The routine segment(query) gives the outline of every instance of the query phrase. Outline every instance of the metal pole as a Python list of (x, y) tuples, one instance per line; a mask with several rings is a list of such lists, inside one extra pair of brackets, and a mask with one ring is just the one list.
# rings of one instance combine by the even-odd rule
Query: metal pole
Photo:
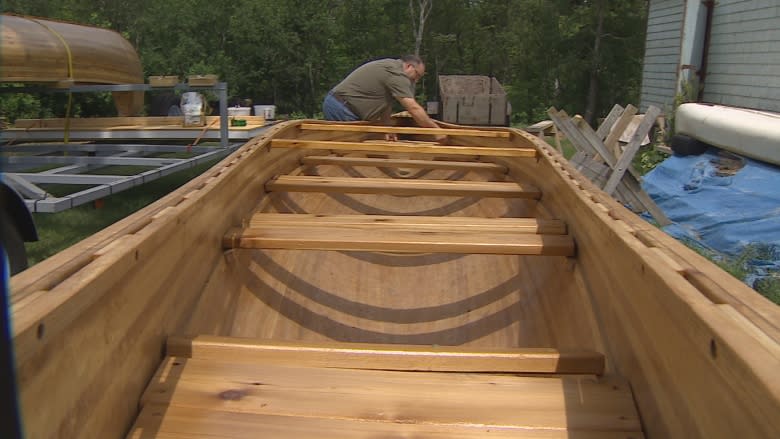
[(229, 140), (228, 135), (228, 127), (227, 104), (227, 90), (226, 83), (220, 83), (218, 91), (219, 98), (220, 118), (220, 146), (227, 149)]

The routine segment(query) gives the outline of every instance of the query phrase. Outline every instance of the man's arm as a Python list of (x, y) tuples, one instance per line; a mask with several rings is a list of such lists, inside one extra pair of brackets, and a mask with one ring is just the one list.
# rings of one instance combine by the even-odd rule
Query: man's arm
[[(408, 97), (399, 97), (398, 100), (401, 104), (411, 115), (419, 127), (436, 128), (440, 128), (427, 114), (423, 108), (417, 103), (415, 99)], [(446, 141), (446, 135), (442, 135), (440, 136), (436, 136), (436, 141), (441, 142)]]

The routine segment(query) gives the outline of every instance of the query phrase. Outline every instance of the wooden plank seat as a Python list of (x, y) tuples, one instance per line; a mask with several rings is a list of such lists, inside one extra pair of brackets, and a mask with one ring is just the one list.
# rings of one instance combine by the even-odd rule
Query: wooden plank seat
[(519, 198), (538, 199), (542, 196), (539, 189), (531, 185), (512, 182), (455, 181), (447, 180), (411, 180), (380, 178), (324, 177), (316, 176), (301, 176), (281, 175), (265, 184), (268, 191), (287, 192), (326, 192), (372, 194), (411, 195), (473, 196), (505, 198)]
[(289, 139), (272, 139), (271, 148), (297, 148), (342, 151), (362, 151), (408, 153), (440, 154), (459, 155), (537, 158), (537, 151), (533, 148), (507, 147), (467, 146), (441, 145), (430, 143), (420, 143), (399, 141), (393, 142), (361, 142)]
[(603, 375), (605, 363), (604, 354), (591, 350), (540, 348), (516, 348), (492, 349), (456, 346), (435, 346), (333, 342), (311, 342), (198, 335), (191, 337), (170, 337), (167, 342), (167, 355), (205, 360), (275, 364), (293, 363), (297, 366), (379, 370), (455, 372), (488, 372), (499, 373)]
[(345, 132), (374, 133), (409, 134), (428, 135), (465, 136), (474, 137), (505, 138), (511, 137), (509, 131), (487, 130), (456, 128), (435, 128), (413, 127), (367, 125), (360, 124), (304, 123), (299, 127), (304, 130), (338, 131)]
[[(303, 215), (299, 219), (281, 220), (280, 215), (269, 221), (262, 214), (254, 216), (248, 228), (234, 228), (223, 237), (223, 247), (228, 248), (332, 250), (345, 251), (378, 251), (410, 253), (427, 252), (482, 254), (508, 254), (531, 255), (572, 256), (576, 253), (572, 236), (560, 234), (565, 227), (562, 223), (524, 219), (514, 219), (515, 223), (501, 219), (475, 218), (473, 224), (459, 223), (451, 218), (428, 217), (423, 219), (411, 219), (412, 217), (394, 217), (386, 221), (379, 218), (356, 215), (354, 220)], [(541, 230), (552, 233), (537, 234)]]
[(333, 215), (311, 214), (267, 213), (255, 213), (246, 224), (252, 228), (258, 228), (283, 225), (307, 227), (312, 225), (334, 227), (365, 228), (370, 231), (375, 228), (418, 231), (422, 230), (437, 231), (473, 231), (544, 234), (566, 234), (566, 225), (564, 221), (553, 219), (523, 218), (490, 218), (468, 217), (412, 216), (378, 215)]
[(393, 167), (402, 168), (436, 169), (468, 171), (490, 171), (504, 174), (508, 171), (506, 167), (495, 163), (435, 160), (396, 159), (382, 158), (358, 157), (320, 156), (308, 156), (301, 160), (301, 164), (310, 166), (323, 165), (349, 166)]
[[(445, 437), (476, 438), (488, 435), (504, 438), (642, 438), (641, 425), (629, 385), (620, 377), (598, 377), (591, 375), (543, 375), (527, 376), (503, 375), (490, 370), (493, 360), (501, 372), (515, 360), (504, 361), (505, 351), (475, 351), (471, 354), (462, 348), (436, 348), (376, 345), (306, 344), (196, 337), (191, 340), (173, 340), (169, 345), (174, 355), (165, 358), (141, 398), (141, 411), (129, 433), (128, 438), (189, 438), (322, 437), (355, 438), (388, 437)], [(438, 353), (462, 354), (467, 358), (483, 357), (478, 373), (402, 370), (393, 370), (393, 364), (426, 363)], [(434, 364), (434, 369), (459, 364), (460, 359), (450, 358)], [(524, 349), (517, 349), (513, 354), (518, 364), (525, 364)], [(400, 355), (382, 357), (382, 352), (410, 352), (411, 360)], [(532, 358), (538, 351), (531, 349), (527, 352)], [(380, 369), (383, 362), (392, 370)]]

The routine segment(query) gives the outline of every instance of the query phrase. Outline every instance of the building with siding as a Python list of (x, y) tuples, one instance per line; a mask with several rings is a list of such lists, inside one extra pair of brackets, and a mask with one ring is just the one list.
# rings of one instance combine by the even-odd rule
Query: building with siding
[(649, 0), (648, 21), (640, 106), (642, 111), (652, 104), (666, 111), (672, 110), (676, 93), (682, 93), (687, 89), (699, 92), (695, 99), (701, 102), (780, 112), (780, 0), (722, 0), (712, 1), (690, 0)]

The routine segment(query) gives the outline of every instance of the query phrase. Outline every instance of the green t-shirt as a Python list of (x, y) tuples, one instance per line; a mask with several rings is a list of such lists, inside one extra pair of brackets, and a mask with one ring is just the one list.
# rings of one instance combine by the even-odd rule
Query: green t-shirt
[(374, 121), (389, 117), (392, 111), (392, 106), (397, 98), (414, 97), (414, 83), (403, 73), (403, 61), (396, 59), (381, 59), (363, 64), (351, 73), (332, 90), (334, 94), (345, 101), (350, 110), (363, 120)]

